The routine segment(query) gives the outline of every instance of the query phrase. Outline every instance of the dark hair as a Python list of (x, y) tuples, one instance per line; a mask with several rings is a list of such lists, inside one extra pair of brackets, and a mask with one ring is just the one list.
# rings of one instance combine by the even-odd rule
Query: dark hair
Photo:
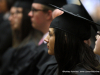
[(24, 9), (24, 7), (22, 13), (23, 15), (21, 25), (21, 40), (22, 40), (27, 36), (28, 36), (31, 30), (35, 30), (32, 28), (30, 17), (29, 18), (28, 14), (30, 10), (31, 9)]
[(43, 5), (42, 5), (43, 6), (43, 10), (47, 10), (44, 12), (47, 12), (49, 10), (53, 11), (55, 9), (49, 6)]
[(10, 10), (12, 6), (13, 6), (16, 1), (17, 0), (6, 0), (8, 10)]
[[(62, 72), (63, 70), (68, 71), (74, 70), (77, 66), (81, 66), (80, 67), (84, 68), (89, 71), (94, 71), (98, 70), (95, 68), (97, 67), (99, 63), (96, 59), (95, 57), (96, 57), (94, 53), (93, 54), (93, 50), (89, 49), (91, 48), (76, 36), (70, 34), (63, 31), (59, 29), (54, 29), (55, 35), (55, 46), (54, 50), (56, 61), (57, 59), (58, 67), (58, 75), (64, 75)], [(66, 74), (69, 75), (73, 75), (70, 73)]]

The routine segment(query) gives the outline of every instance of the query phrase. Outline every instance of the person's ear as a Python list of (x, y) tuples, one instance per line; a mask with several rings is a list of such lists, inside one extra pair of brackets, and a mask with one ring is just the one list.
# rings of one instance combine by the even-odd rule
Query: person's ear
[(47, 14), (46, 15), (46, 19), (48, 20), (52, 19), (52, 10), (48, 10)]
[(90, 47), (91, 43), (90, 39), (86, 40), (84, 40), (84, 43), (88, 44)]

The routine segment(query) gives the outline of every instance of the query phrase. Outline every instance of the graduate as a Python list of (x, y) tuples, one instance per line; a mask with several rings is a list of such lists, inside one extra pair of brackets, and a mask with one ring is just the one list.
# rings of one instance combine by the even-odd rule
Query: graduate
[[(91, 26), (93, 27), (96, 32), (98, 30), (96, 26), (97, 24), (93, 22), (93, 21), (87, 12), (84, 8), (82, 4), (79, 6), (80, 5), (71, 4), (67, 4), (69, 5), (65, 5), (61, 8), (58, 7), (54, 5), (51, 5), (57, 8), (58, 8), (64, 12), (63, 14), (57, 17), (51, 22), (49, 30), (49, 34), (48, 35), (45, 39), (45, 40), (47, 43), (48, 50), (48, 54), (56, 56), (55, 57), (58, 65), (57, 68), (58, 68), (55, 75), (100, 75), (99, 71), (100, 71), (97, 67), (99, 64), (95, 57), (97, 57), (96, 56), (91, 49), (85, 42), (84, 44), (84, 40), (88, 40), (91, 36)], [(84, 71), (85, 72), (80, 72), (80, 71)], [(86, 71), (90, 71), (91, 72), (86, 72)], [(50, 73), (46, 74), (47, 75)]]
[[(8, 20), (10, 13), (9, 12), (11, 7), (12, 7), (16, 0), (0, 0), (0, 16), (1, 14), (0, 19), (0, 63), (1, 63), (1, 58), (3, 54), (4, 54), (6, 50), (12, 46), (12, 32), (10, 26), (9, 20)], [(0, 64), (0, 65), (1, 65), (1, 64)]]

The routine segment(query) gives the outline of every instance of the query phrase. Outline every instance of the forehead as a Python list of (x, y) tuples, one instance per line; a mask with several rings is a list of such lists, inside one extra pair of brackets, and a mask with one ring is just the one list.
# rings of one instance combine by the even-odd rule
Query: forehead
[(10, 12), (14, 12), (18, 9), (16, 7), (12, 7), (10, 11)]
[(49, 28), (49, 32), (53, 33), (54, 32), (54, 28)]
[(21, 7), (17, 7), (17, 10), (22, 11), (24, 9)]
[(39, 3), (34, 3), (33, 2), (32, 7), (37, 8), (43, 8), (43, 5)]

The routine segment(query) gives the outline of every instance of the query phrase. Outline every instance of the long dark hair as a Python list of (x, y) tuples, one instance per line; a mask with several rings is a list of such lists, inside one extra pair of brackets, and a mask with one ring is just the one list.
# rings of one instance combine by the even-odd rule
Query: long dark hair
[(26, 36), (28, 36), (30, 32), (31, 31), (33, 30), (34, 32), (33, 26), (32, 28), (30, 17), (29, 18), (28, 14), (30, 10), (31, 9), (27, 9), (23, 8), (23, 13), (22, 11), (23, 14), (21, 27), (21, 37), (22, 41)]
[(11, 8), (17, 0), (6, 0), (8, 10), (12, 9)]
[(28, 14), (30, 10), (31, 9), (27, 9), (23, 8), (22, 14), (23, 14), (21, 23), (21, 27), (20, 30), (17, 30), (15, 31), (16, 39), (20, 41), (23, 41), (30, 33), (32, 30), (34, 33), (34, 28), (32, 27), (30, 17), (29, 18)]
[[(63, 75), (65, 74), (61, 72), (64, 70), (65, 71), (69, 71), (73, 70), (78, 66), (79, 66), (86, 69), (86, 70), (90, 71), (94, 71), (98, 70), (95, 68), (97, 67), (99, 63), (96, 59), (95, 57), (96, 57), (95, 55), (89, 46), (83, 42), (84, 41), (80, 39), (76, 36), (72, 35), (68, 33), (66, 33), (63, 31), (59, 29), (54, 29), (55, 35), (55, 49), (54, 47), (55, 57), (56, 58), (58, 65), (58, 75)], [(67, 75), (72, 75), (71, 73), (67, 73)]]

